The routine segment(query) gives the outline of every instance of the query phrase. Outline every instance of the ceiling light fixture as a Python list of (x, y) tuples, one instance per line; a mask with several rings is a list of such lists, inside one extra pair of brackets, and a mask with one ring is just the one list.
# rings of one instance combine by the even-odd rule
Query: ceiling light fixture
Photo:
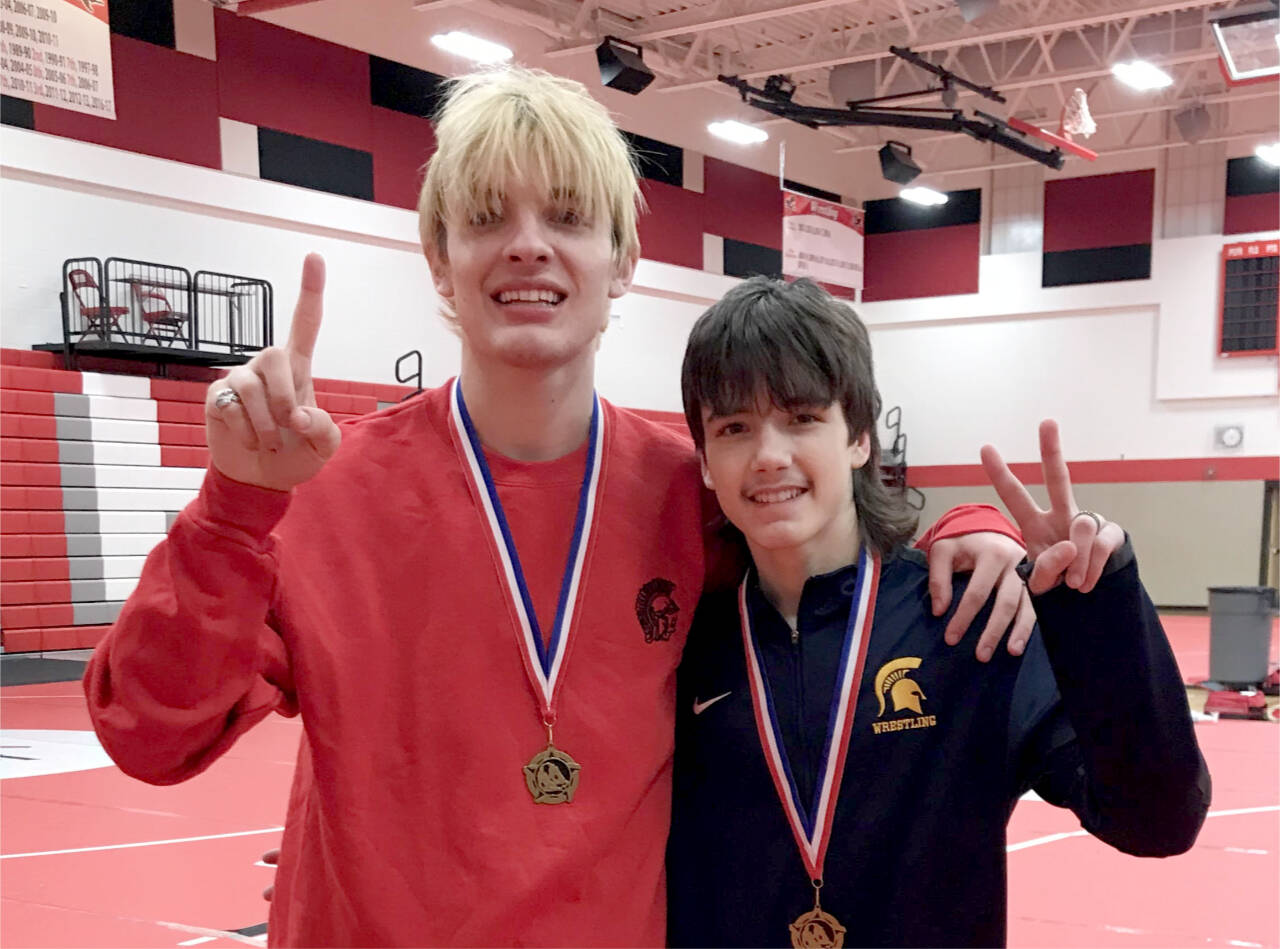
[(710, 133), (720, 138), (741, 145), (758, 144), (768, 140), (768, 134), (763, 129), (735, 120), (725, 120), (709, 123), (707, 127)]
[(1113, 65), (1112, 72), (1115, 76), (1127, 85), (1140, 91), (1147, 91), (1165, 88), (1173, 83), (1173, 78), (1166, 72), (1153, 64), (1143, 60), (1137, 60), (1126, 63), (1117, 63)]
[(999, 6), (999, 0), (956, 0), (956, 4), (960, 11), (965, 22), (970, 24)]
[(922, 206), (938, 206), (948, 203), (948, 195), (925, 186), (914, 186), (902, 189), (899, 193), (900, 198)]
[(479, 38), (461, 31), (452, 31), (447, 33), (432, 36), (431, 41), (436, 47), (452, 54), (461, 56), (480, 63), (489, 63), (504, 62), (512, 58), (513, 52), (509, 48), (493, 42)]
[(1280, 166), (1280, 141), (1275, 143), (1259, 144), (1255, 149), (1255, 155), (1263, 161), (1274, 166)]

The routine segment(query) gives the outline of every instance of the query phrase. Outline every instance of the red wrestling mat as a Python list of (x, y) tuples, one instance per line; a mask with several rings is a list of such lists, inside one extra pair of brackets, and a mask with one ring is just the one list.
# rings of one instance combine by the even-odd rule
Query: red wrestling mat
[[(1021, 947), (1148, 947), (1195, 946), (1280, 947), (1280, 787), (1280, 731), (1268, 722), (1222, 720), (1197, 724), (1197, 736), (1214, 782), (1212, 811), (1193, 849), (1186, 855), (1164, 860), (1127, 857), (1081, 832), (1074, 814), (1038, 801), (1020, 801), (1009, 827), (1009, 943)], [(1209, 676), (1209, 618), (1201, 614), (1161, 617), (1185, 681), (1201, 681)], [(1273, 627), (1271, 662), (1276, 663), (1278, 632)]]
[[(158, 789), (130, 779), (110, 766), (6, 779), (0, 782), (0, 945), (40, 947), (120, 947), (231, 946), (262, 941), (251, 934), (267, 917), (260, 893), (273, 871), (253, 866), (262, 852), (278, 843), (300, 723), (273, 717), (254, 730), (205, 774), (182, 785)], [(1280, 949), (1280, 786), (1280, 730), (1263, 722), (1221, 721), (1196, 726), (1215, 783), (1213, 813), (1191, 853), (1163, 861), (1127, 857), (1078, 832), (1074, 815), (1038, 801), (1020, 802), (1009, 827), (1010, 945), (1025, 947), (1241, 946)], [(90, 729), (78, 683), (6, 687), (0, 691), (6, 766), (36, 756), (31, 731), (67, 741)], [(1208, 670), (1208, 618), (1172, 616), (1165, 621), (1185, 678), (1204, 677)]]
[[(205, 774), (174, 787), (153, 787), (127, 777), (113, 767), (7, 779), (0, 783), (0, 893), (0, 945), (64, 947), (230, 945), (259, 941), (247, 936), (217, 934), (263, 924), (267, 910), (259, 892), (270, 880), (272, 870), (253, 866), (263, 851), (277, 845), (300, 728), (299, 721), (274, 718), (254, 730)], [(91, 730), (78, 682), (11, 687), (0, 690), (0, 711), (6, 736), (0, 754), (19, 756), (33, 754), (15, 730)]]

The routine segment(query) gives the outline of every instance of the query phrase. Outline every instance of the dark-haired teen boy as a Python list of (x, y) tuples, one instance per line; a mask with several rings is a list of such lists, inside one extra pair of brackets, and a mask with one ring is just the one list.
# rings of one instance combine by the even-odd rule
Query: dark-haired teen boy
[(669, 850), (669, 938), (673, 946), (994, 946), (1005, 942), (1005, 825), (1019, 796), (1031, 789), (1053, 804), (1072, 808), (1089, 831), (1126, 853), (1149, 856), (1173, 855), (1191, 847), (1209, 804), (1209, 784), (1174, 661), (1122, 528), (1075, 506), (1054, 422), (1041, 425), (1041, 446), (1052, 509), (1041, 512), (992, 448), (983, 450), (988, 473), (1022, 531), (1034, 564), (1026, 576), (1042, 629), (1021, 657), (1001, 653), (982, 667), (969, 649), (949, 650), (927, 605), (928, 565), (907, 543), (916, 525), (879, 479), (876, 422), (880, 407), (867, 331), (854, 312), (806, 280), (787, 285), (757, 277), (728, 292), (692, 329), (682, 373), (685, 410), (702, 458), (703, 477), (750, 548), (753, 566), (737, 591), (703, 597), (679, 677), (674, 819)]

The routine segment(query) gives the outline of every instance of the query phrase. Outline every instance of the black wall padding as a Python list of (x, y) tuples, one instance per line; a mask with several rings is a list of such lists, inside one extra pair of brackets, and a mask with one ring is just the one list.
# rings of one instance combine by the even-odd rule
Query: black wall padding
[(258, 128), (260, 174), (261, 178), (367, 200), (373, 200), (373, 158), (371, 153), (276, 130)]

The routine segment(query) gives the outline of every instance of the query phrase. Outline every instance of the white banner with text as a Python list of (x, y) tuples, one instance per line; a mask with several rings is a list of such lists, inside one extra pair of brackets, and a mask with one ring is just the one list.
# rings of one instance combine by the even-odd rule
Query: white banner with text
[(806, 277), (824, 283), (850, 289), (863, 288), (864, 211), (799, 193), (783, 191), (783, 272), (785, 276)]
[(0, 90), (6, 95), (114, 120), (115, 114), (110, 35), (107, 0), (0, 0)]

